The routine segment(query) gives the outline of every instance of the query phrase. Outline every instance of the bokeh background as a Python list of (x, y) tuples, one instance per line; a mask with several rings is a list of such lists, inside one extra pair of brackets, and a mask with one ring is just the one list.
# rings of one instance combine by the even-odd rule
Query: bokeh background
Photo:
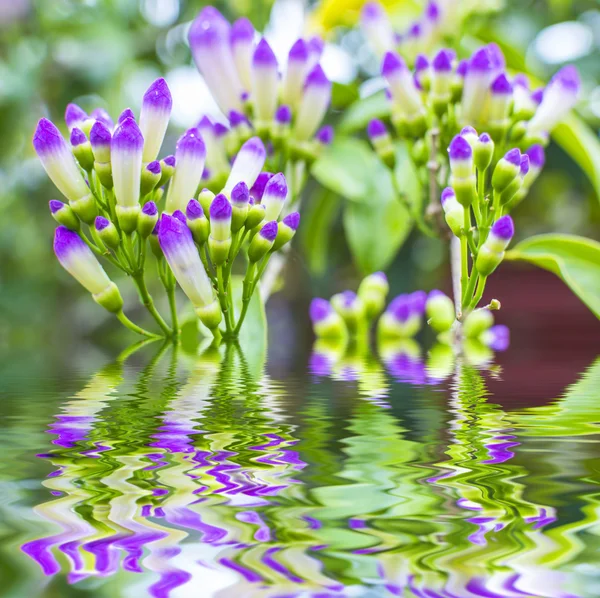
[[(157, 75), (166, 77), (174, 97), (174, 112), (163, 154), (170, 153), (179, 134), (206, 113), (217, 110), (192, 62), (186, 39), (187, 26), (206, 3), (190, 0), (0, 0), (0, 349), (4, 368), (28, 368), (35, 359), (50, 369), (63, 359), (91, 359), (96, 353), (109, 352), (131, 340), (57, 264), (50, 246), (55, 222), (49, 217), (47, 202), (58, 195), (34, 155), (30, 140), (37, 120), (43, 115), (61, 123), (66, 104), (72, 100), (89, 110), (102, 105), (115, 117), (127, 106), (137, 111), (144, 90)], [(498, 40), (529, 73), (545, 80), (566, 62), (575, 63), (581, 70), (585, 89), (578, 111), (596, 132), (600, 121), (600, 8), (596, 0), (497, 0), (478, 4), (485, 8), (471, 17), (465, 25), (462, 42), (468, 47), (479, 41)], [(355, 24), (362, 1), (328, 0), (316, 4), (293, 0), (235, 0), (214, 3), (227, 17), (249, 16), (282, 57), (297, 36), (310, 31), (323, 34), (328, 41), (322, 64), (335, 83), (333, 123), (338, 112), (362, 94), (378, 67)], [(600, 325), (553, 275), (525, 267), (506, 266), (490, 285), (490, 295), (501, 297), (505, 308), (498, 319), (509, 324), (524, 353), (516, 358), (515, 369), (524, 358), (560, 365), (562, 339), (574, 340), (570, 358), (598, 352)], [(297, 355), (311, 340), (305, 311), (311, 296), (329, 294), (356, 285), (360, 276), (349, 255), (341, 224), (322, 239), (318, 252), (299, 234), (286, 276), (286, 287), (269, 302), (270, 338), (292, 340), (272, 359), (273, 367), (287, 370), (302, 367)], [(527, 200), (515, 213), (520, 237), (547, 231), (572, 232), (600, 240), (600, 204), (592, 186), (576, 164), (556, 146), (551, 146), (547, 167)], [(448, 286), (445, 246), (414, 234), (403, 247), (389, 272), (394, 291)], [(409, 22), (422, 11), (422, 2), (385, 2), (397, 23)], [(134, 291), (125, 283), (121, 286), (127, 303), (135, 305)], [(309, 183), (306, 202), (322, 191)], [(85, 352), (74, 349), (85, 342)]]

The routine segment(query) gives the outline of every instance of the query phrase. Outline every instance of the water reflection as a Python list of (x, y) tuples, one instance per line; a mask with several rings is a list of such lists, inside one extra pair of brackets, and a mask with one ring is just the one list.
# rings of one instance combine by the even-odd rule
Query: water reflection
[[(94, 596), (184, 596), (201, 588), (201, 596), (312, 597), (346, 596), (497, 597), (542, 596), (552, 598), (597, 596), (600, 505), (597, 488), (600, 359), (559, 399), (547, 406), (506, 413), (487, 396), (486, 376), (497, 373), (489, 348), (474, 347), (457, 357), (441, 345), (424, 352), (413, 340), (380, 347), (380, 359), (366, 348), (317, 344), (309, 363), (316, 384), (276, 383), (263, 373), (256, 376), (240, 347), (209, 348), (193, 357), (164, 346), (141, 372), (129, 365), (128, 354), (95, 374), (85, 387), (64, 402), (48, 427), (48, 451), (37, 456), (53, 468), (42, 484), (48, 493), (34, 509), (46, 532), (30, 536), (20, 549), (50, 578), (64, 577), (78, 588), (95, 578)], [(104, 583), (118, 575), (120, 594)]]

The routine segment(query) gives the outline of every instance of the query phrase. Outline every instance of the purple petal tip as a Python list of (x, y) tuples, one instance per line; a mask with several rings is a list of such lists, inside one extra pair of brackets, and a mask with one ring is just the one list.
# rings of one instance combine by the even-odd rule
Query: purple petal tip
[(303, 38), (299, 38), (292, 46), (289, 52), (288, 59), (291, 62), (298, 62), (303, 63), (307, 61), (309, 56), (309, 50), (307, 45)]
[(271, 242), (275, 240), (278, 232), (278, 226), (277, 221), (270, 221), (265, 224), (261, 229), (259, 234), (266, 240)]
[(539, 169), (543, 168), (545, 161), (545, 152), (543, 146), (536, 144), (527, 149), (525, 153), (529, 156), (530, 164), (531, 165)]
[(418, 54), (415, 60), (414, 67), (415, 72), (419, 72), (425, 70), (429, 67), (429, 62), (427, 57), (423, 54)]
[(266, 39), (262, 37), (255, 50), (253, 56), (253, 65), (261, 67), (277, 67), (277, 61), (274, 53)]
[(109, 146), (111, 141), (111, 133), (108, 127), (104, 122), (100, 121), (96, 121), (93, 125), (90, 131), (90, 142), (93, 147), (105, 146)]
[(453, 139), (448, 149), (450, 160), (467, 160), (471, 158), (472, 154), (472, 149), (470, 145), (465, 138), (460, 135), (456, 135)]
[(232, 26), (230, 38), (232, 45), (239, 43), (252, 42), (254, 38), (255, 30), (249, 19), (242, 17), (235, 21)]
[(435, 72), (450, 72), (452, 69), (452, 62), (453, 58), (452, 53), (444, 49), (441, 49), (434, 58), (432, 62), (432, 66)]
[(47, 119), (43, 118), (38, 122), (33, 139), (33, 144), (34, 148), (38, 154), (44, 153), (60, 147), (65, 143), (60, 132), (56, 126), (50, 121)]
[(180, 210), (176, 210), (172, 215), (174, 219), (176, 219), (180, 222), (184, 224), (187, 222), (185, 214)]
[(241, 181), (235, 185), (231, 193), (231, 201), (235, 204), (247, 204), (249, 200), (249, 190), (245, 182)]
[(453, 188), (451, 187), (447, 187), (442, 191), (441, 198), (441, 204), (444, 205), (449, 199), (454, 198), (455, 198), (455, 193)]
[(54, 214), (56, 213), (65, 207), (64, 203), (58, 200), (50, 200), (49, 203), (49, 208), (51, 213)]
[(307, 77), (305, 83), (305, 88), (307, 87), (316, 86), (327, 87), (331, 86), (331, 83), (320, 64), (316, 64)]
[(315, 137), (317, 141), (323, 145), (329, 145), (333, 142), (334, 136), (334, 128), (330, 125), (326, 125), (321, 128), (317, 133)]
[(309, 310), (309, 314), (312, 321), (316, 323), (321, 321), (328, 317), (332, 313), (333, 309), (328, 301), (324, 299), (320, 298), (316, 298), (311, 301)]
[(152, 83), (144, 95), (143, 100), (143, 104), (146, 106), (162, 110), (170, 111), (172, 107), (172, 97), (166, 81), (164, 78), (159, 78)]
[(483, 133), (478, 137), (479, 142), (486, 144), (490, 143), (493, 141), (488, 133)]
[(154, 216), (158, 214), (158, 210), (156, 205), (154, 201), (150, 201), (145, 204), (144, 205), (142, 209), (142, 213), (148, 216)]
[(374, 139), (382, 136), (386, 134), (387, 130), (385, 124), (381, 120), (377, 119), (372, 119), (369, 123), (367, 127), (367, 134), (370, 139)]
[(79, 146), (80, 145), (86, 143), (87, 139), (84, 133), (79, 128), (75, 127), (71, 130), (70, 138), (70, 142), (73, 147)]
[(118, 120), (118, 124), (120, 124), (125, 120), (129, 118), (131, 118), (135, 120), (135, 116), (133, 112), (130, 108), (127, 108), (119, 115)]
[(530, 166), (530, 160), (528, 155), (526, 154), (522, 154), (521, 156), (520, 167), (520, 171), (521, 175), (525, 175), (529, 172)]
[(158, 161), (152, 161), (146, 166), (146, 170), (153, 174), (160, 174), (161, 170), (160, 162)]
[(406, 64), (402, 58), (397, 54), (393, 52), (387, 52), (384, 57), (381, 70), (382, 75), (386, 77), (402, 70), (407, 69)]
[(505, 215), (498, 219), (493, 225), (491, 230), (494, 235), (502, 239), (506, 240), (510, 240), (514, 235), (514, 224), (512, 219), (510, 215)]
[(231, 218), (232, 212), (232, 207), (229, 201), (226, 196), (222, 194), (218, 194), (213, 200), (210, 206), (209, 211), (210, 216), (211, 220), (226, 220)]
[(277, 123), (284, 125), (291, 123), (292, 115), (291, 108), (286, 105), (282, 105), (278, 107), (275, 115), (275, 119)]
[(101, 231), (108, 227), (110, 225), (110, 221), (106, 218), (102, 216), (97, 216), (94, 222), (95, 228), (97, 231)]
[(163, 163), (166, 165), (174, 168), (176, 164), (176, 159), (174, 155), (169, 155), (163, 159)]
[(186, 209), (186, 215), (188, 219), (193, 220), (204, 217), (204, 212), (202, 207), (200, 203), (195, 199), (191, 199), (188, 203)]
[(292, 212), (283, 219), (283, 223), (293, 230), (295, 231), (298, 229), (300, 221), (300, 214), (297, 212)]
[(112, 138), (111, 145), (113, 149), (120, 149), (133, 151), (142, 149), (144, 141), (142, 134), (134, 118), (126, 118), (120, 122), (116, 129)]
[(516, 166), (520, 166), (521, 160), (521, 153), (518, 148), (514, 148), (505, 153), (504, 160)]
[(64, 118), (68, 128), (70, 128), (72, 124), (86, 120), (88, 117), (87, 113), (78, 105), (74, 103), (71, 103), (66, 106)]
[(513, 87), (506, 75), (507, 74), (502, 73), (493, 81), (490, 88), (493, 95), (510, 95), (513, 91)]

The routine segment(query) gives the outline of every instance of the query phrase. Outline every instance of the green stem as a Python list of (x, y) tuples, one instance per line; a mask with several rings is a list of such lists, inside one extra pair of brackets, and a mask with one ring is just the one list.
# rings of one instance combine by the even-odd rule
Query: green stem
[(155, 307), (154, 302), (147, 288), (143, 272), (142, 272), (133, 276), (134, 281), (137, 287), (143, 304), (163, 331), (167, 337), (172, 337), (173, 332), (166, 323)]
[(223, 277), (223, 266), (219, 265), (216, 269), (217, 269), (217, 277), (218, 291), (219, 301), (225, 322), (227, 334), (230, 335), (233, 327), (231, 322), (227, 298), (225, 290), (224, 282)]
[(486, 284), (487, 276), (480, 275), (479, 280), (477, 287), (477, 292), (475, 296), (470, 304), (470, 309), (475, 309), (477, 306), (483, 295), (484, 290)]
[(160, 336), (146, 330), (137, 325), (127, 318), (128, 317), (121, 311), (116, 314), (119, 321), (126, 327), (136, 333), (149, 338), (156, 339), (160, 338)]
[(464, 209), (464, 234), (460, 237), (461, 249), (461, 288), (462, 306), (464, 309), (466, 299), (465, 295), (469, 280), (468, 251), (469, 251), (468, 242), (468, 237), (471, 227), (471, 217), (470, 208), (468, 207)]
[(175, 288), (174, 286), (167, 289), (167, 295), (168, 297), (171, 316), (171, 321), (173, 332), (175, 336), (179, 336), (179, 326), (178, 321), (176, 299)]
[(234, 335), (237, 336), (240, 331), (248, 310), (250, 301), (256, 285), (257, 278), (255, 277), (256, 269), (256, 263), (249, 262), (243, 284), (242, 306), (241, 313), (234, 331)]
[(475, 270), (472, 274), (467, 287), (465, 290), (463, 297), (463, 306), (468, 307), (470, 306), (474, 291), (477, 283), (479, 279), (479, 274)]

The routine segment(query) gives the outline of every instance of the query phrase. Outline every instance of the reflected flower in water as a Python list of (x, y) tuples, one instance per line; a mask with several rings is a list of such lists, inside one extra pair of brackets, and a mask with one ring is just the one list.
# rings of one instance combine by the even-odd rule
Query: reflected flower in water
[[(73, 585), (93, 576), (101, 593), (104, 579), (118, 574), (123, 595), (176, 596), (200, 586), (205, 596), (342, 596), (380, 592), (409, 596), (582, 596), (571, 589), (580, 576), (563, 566), (583, 557), (590, 544), (579, 532), (598, 525), (595, 509), (579, 516), (551, 506), (550, 490), (542, 486), (536, 465), (516, 458), (530, 434), (541, 434), (540, 422), (554, 416), (542, 407), (520, 417), (488, 401), (483, 375), (462, 356), (452, 359), (452, 393), (447, 411), (430, 385), (436, 354), (438, 373), (447, 368), (447, 346), (432, 347), (425, 367), (415, 341), (379, 347), (385, 369), (363, 344), (318, 342), (311, 366), (316, 377), (325, 374), (343, 383), (344, 400), (338, 402), (335, 394), (323, 401), (323, 384), (301, 389), (301, 401), (263, 374), (263, 365), (252, 371), (244, 353), (234, 345), (203, 351), (197, 358), (182, 354), (169, 361), (159, 353), (139, 376), (121, 361), (98, 372), (80, 393), (65, 401), (47, 432), (53, 435), (52, 450), (39, 456), (55, 467), (42, 484), (52, 495), (34, 509), (45, 528), (21, 547), (50, 576), (65, 575)], [(419, 386), (418, 402), (399, 392), (408, 385), (390, 383), (385, 368)], [(554, 466), (552, 450), (539, 451), (540, 470)]]

